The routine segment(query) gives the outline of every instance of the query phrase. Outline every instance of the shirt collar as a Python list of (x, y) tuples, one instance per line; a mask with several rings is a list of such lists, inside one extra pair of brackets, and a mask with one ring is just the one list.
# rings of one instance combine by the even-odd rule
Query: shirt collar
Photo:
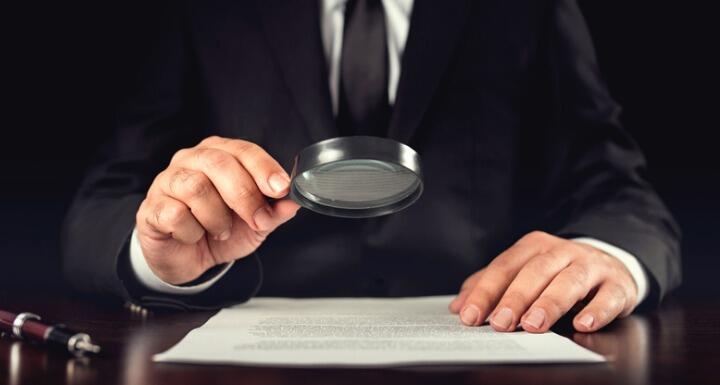
[(326, 14), (339, 9), (343, 9), (347, 0), (322, 0), (321, 2), (321, 6), (322, 12)]

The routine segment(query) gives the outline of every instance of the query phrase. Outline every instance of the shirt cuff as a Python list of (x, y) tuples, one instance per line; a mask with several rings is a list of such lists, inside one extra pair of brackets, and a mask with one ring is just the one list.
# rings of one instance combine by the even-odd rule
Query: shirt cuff
[(636, 306), (640, 304), (647, 296), (648, 292), (648, 275), (635, 256), (620, 248), (611, 244), (589, 237), (572, 238), (571, 240), (573, 241), (585, 244), (596, 248), (616, 258), (622, 262), (628, 270), (636, 283), (638, 294)]
[(181, 286), (170, 284), (162, 280), (152, 271), (147, 262), (143, 253), (137, 234), (137, 230), (135, 228), (131, 236), (130, 249), (130, 262), (132, 270), (137, 278), (146, 288), (166, 294), (189, 295), (197, 294), (209, 288), (224, 275), (232, 266), (233, 262), (227, 263), (222, 270), (213, 277), (204, 282), (190, 286)]

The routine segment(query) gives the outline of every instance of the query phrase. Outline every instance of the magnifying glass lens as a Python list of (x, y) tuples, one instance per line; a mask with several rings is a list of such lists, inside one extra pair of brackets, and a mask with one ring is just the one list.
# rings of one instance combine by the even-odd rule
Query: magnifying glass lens
[(408, 169), (393, 163), (370, 159), (351, 159), (331, 162), (306, 171), (296, 177), (295, 184), (297, 191), (307, 199), (317, 204), (342, 209), (369, 209), (385, 207), (401, 201), (417, 191), (420, 181), (417, 175)]
[(387, 138), (364, 136), (348, 136), (323, 140), (305, 148), (296, 155), (291, 178), (290, 198), (302, 206), (318, 213), (331, 216), (351, 218), (365, 218), (391, 214), (404, 209), (414, 203), (421, 195), (423, 188), (423, 181), (419, 155), (409, 146)]

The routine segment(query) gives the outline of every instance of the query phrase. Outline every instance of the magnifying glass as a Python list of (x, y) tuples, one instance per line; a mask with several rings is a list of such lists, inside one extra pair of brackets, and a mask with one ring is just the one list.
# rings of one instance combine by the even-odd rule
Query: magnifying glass
[(375, 217), (397, 212), (413, 204), (421, 195), (423, 188), (423, 181), (419, 155), (409, 146), (387, 138), (367, 136), (347, 136), (323, 140), (305, 148), (296, 155), (291, 177), (290, 198), (303, 207), (322, 214), (337, 217), (358, 218)]

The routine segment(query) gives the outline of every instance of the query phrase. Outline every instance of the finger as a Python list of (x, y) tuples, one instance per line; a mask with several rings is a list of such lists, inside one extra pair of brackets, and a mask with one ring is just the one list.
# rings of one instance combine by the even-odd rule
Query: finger
[(549, 249), (563, 240), (540, 231), (534, 231), (524, 236), (513, 245), (495, 258), (485, 270), (484, 275), (479, 279), (469, 295), (465, 299), (460, 312), (461, 320), (467, 325), (476, 325), (482, 323), (486, 318), (519, 270), (526, 262), (530, 258)]
[(255, 181), (261, 192), (266, 195), (271, 197), (278, 198), (285, 196), (289, 191), (290, 179), (288, 175), (275, 159), (259, 146), (251, 142), (234, 139), (228, 139), (216, 137), (211, 137), (201, 142), (200, 146), (206, 146), (223, 150), (233, 155), (249, 173)]
[(204, 236), (205, 232), (203, 228), (191, 213), (189, 208), (184, 203), (167, 196), (160, 196), (149, 202), (143, 203), (142, 208), (138, 212), (139, 219), (138, 224), (138, 231), (148, 233), (156, 238), (164, 237), (168, 238), (170, 237), (184, 244), (195, 244)]
[(484, 268), (469, 276), (463, 283), (461, 286), (461, 292), (464, 291), (472, 289), (477, 283), (481, 275), (485, 269)]
[(295, 216), (300, 207), (297, 203), (289, 199), (283, 199), (275, 202), (274, 206), (271, 206), (269, 210), (269, 216), (265, 218), (267, 222), (259, 224), (263, 231), (267, 233), (274, 231), (277, 227), (286, 222)]
[(449, 305), (449, 309), (452, 313), (456, 314), (460, 312), (462, 306), (466, 300), (471, 291), (470, 289), (465, 289), (460, 292), (457, 297), (454, 298)]
[(628, 298), (621, 286), (615, 283), (607, 282), (601, 285), (597, 293), (590, 302), (574, 319), (573, 324), (576, 330), (582, 332), (592, 332), (600, 329), (608, 324), (613, 320), (624, 313), (629, 313)]
[(302, 207), (294, 201), (289, 199), (284, 199), (276, 201), (273, 207), (273, 216), (279, 220), (279, 224), (284, 223), (295, 216), (297, 211)]
[(601, 277), (589, 265), (578, 263), (572, 263), (557, 275), (530, 308), (523, 316), (521, 323), (525, 331), (542, 333), (546, 331), (563, 315), (568, 311), (579, 301), (585, 298), (592, 289), (598, 285)]
[(169, 168), (159, 174), (157, 183), (162, 194), (169, 196), (184, 203), (189, 207), (192, 214), (207, 232), (216, 240), (226, 240), (231, 236), (232, 219), (230, 210), (224, 202), (212, 183), (206, 175), (201, 172), (182, 168)]
[(482, 269), (474, 273), (464, 280), (459, 293), (451, 302), (448, 307), (451, 312), (457, 314), (460, 310), (472, 288), (476, 285), (477, 282), (484, 269)]
[(175, 166), (203, 172), (210, 180), (226, 204), (230, 208), (255, 231), (266, 230), (257, 224), (258, 222), (265, 224), (269, 222), (270, 209), (265, 197), (261, 193), (255, 181), (234, 156), (227, 152), (214, 148), (194, 148), (192, 149), (179, 151), (171, 162)]
[(518, 242), (498, 256), (487, 267), (463, 303), (460, 313), (462, 322), (467, 325), (479, 325), (486, 319), (488, 315), (526, 261), (541, 250), (542, 245), (530, 242)]
[(557, 247), (532, 258), (521, 269), (507, 289), (490, 317), (490, 324), (496, 331), (514, 331), (519, 321), (520, 316), (525, 313), (529, 306), (535, 301), (556, 275), (566, 268), (580, 249), (571, 243), (566, 243), (561, 247)]

